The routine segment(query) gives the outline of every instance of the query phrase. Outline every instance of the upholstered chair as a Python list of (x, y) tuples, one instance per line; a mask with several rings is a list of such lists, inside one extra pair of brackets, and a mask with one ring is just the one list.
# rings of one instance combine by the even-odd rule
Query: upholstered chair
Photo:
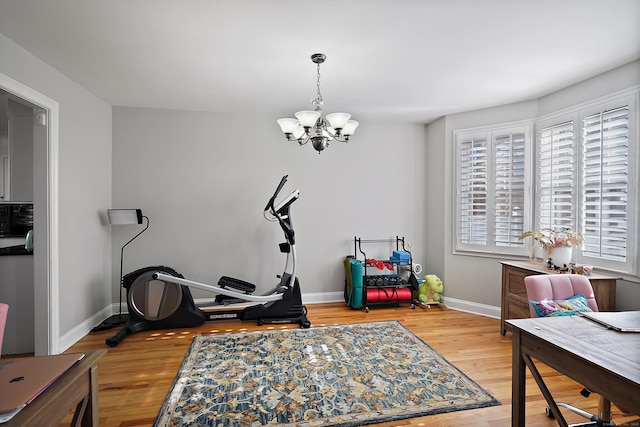
[[(599, 311), (591, 283), (586, 276), (575, 274), (543, 274), (527, 276), (524, 280), (530, 311), (531, 317), (540, 317), (534, 306), (536, 302), (562, 302), (581, 294), (584, 295), (590, 309), (595, 312)], [(590, 423), (580, 423), (579, 426), (612, 426), (616, 425), (611, 420), (611, 403), (600, 395), (597, 420), (594, 415), (566, 403), (555, 402), (559, 407), (563, 407), (593, 421)], [(580, 393), (586, 396), (590, 395), (590, 390), (584, 389)], [(546, 411), (548, 416), (552, 416), (548, 407)]]
[[(592, 286), (587, 277), (583, 275), (573, 274), (544, 274), (542, 275), (534, 275), (525, 277), (524, 282), (529, 301), (541, 301), (545, 300), (557, 302), (566, 300), (576, 295), (583, 294), (587, 300), (589, 306), (592, 311), (599, 311)], [(538, 317), (533, 305), (529, 304), (530, 313), (531, 317)]]

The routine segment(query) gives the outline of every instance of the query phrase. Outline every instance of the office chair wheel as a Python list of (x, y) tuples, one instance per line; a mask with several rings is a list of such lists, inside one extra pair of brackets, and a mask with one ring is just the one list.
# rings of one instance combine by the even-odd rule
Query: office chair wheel
[(553, 419), (555, 418), (549, 407), (547, 407), (549, 406), (545, 407), (545, 412), (548, 417)]

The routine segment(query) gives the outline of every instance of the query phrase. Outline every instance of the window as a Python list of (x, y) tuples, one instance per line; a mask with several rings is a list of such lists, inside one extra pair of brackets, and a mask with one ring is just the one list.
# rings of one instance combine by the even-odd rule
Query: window
[(460, 250), (510, 254), (523, 253), (524, 243), (518, 239), (525, 229), (529, 216), (528, 178), (527, 151), (531, 145), (531, 125), (523, 124), (491, 129), (470, 129), (455, 132), (457, 148), (457, 187), (456, 210), (457, 214), (456, 231), (456, 249)]
[(586, 239), (576, 256), (576, 261), (618, 271), (637, 274), (638, 266), (633, 263), (637, 255), (637, 220), (633, 221), (637, 197), (638, 165), (637, 152), (630, 143), (635, 134), (636, 101), (635, 96), (631, 95), (593, 104), (563, 115), (548, 119), (538, 124), (538, 145), (536, 149), (536, 224), (535, 229), (545, 228), (577, 230)]
[(455, 221), (455, 239), (454, 251), (467, 253), (527, 255), (530, 242), (518, 240), (523, 231), (545, 228), (577, 230), (585, 239), (585, 244), (576, 252), (574, 261), (640, 277), (640, 149), (638, 141), (639, 120), (638, 101), (640, 91), (634, 89), (538, 119), (536, 123), (535, 144), (531, 135), (532, 125), (523, 122), (454, 131), (456, 176)]

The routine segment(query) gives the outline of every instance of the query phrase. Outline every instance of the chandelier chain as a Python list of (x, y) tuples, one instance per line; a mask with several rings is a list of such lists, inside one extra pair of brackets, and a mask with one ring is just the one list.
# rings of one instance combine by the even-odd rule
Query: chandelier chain
[(323, 99), (320, 90), (320, 63), (317, 63), (317, 97), (318, 105), (316, 106), (320, 106), (323, 105)]

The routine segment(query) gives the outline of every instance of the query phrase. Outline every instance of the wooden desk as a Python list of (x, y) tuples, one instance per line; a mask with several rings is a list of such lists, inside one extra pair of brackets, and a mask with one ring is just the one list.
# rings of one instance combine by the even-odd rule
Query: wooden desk
[(512, 328), (512, 427), (525, 427), (525, 407), (526, 365), (530, 370), (549, 406), (560, 426), (568, 426), (545, 385), (532, 360), (532, 357), (553, 368), (595, 392), (636, 414), (640, 414), (640, 333), (628, 333), (616, 332), (580, 316), (555, 317), (506, 320)]
[(30, 426), (36, 426), (43, 427), (48, 426), (57, 427), (60, 423), (70, 412), (74, 411), (72, 426), (99, 427), (98, 412), (98, 380), (97, 361), (107, 350), (99, 350), (85, 353), (85, 357), (66, 372), (33, 401), (1, 427)]
[[(524, 284), (524, 277), (531, 275), (544, 274), (560, 274), (548, 269), (541, 261), (501, 261), (502, 267), (501, 325), (501, 335), (505, 335), (507, 326), (504, 320), (530, 317), (528, 301)], [(597, 273), (592, 273), (588, 278), (593, 288), (599, 311), (615, 311), (616, 281), (621, 278)]]

